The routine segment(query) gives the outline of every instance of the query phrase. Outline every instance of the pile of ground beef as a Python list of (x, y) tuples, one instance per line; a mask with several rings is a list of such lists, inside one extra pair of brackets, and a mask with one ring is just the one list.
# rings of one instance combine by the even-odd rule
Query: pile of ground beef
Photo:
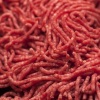
[(0, 0), (0, 100), (100, 100), (100, 0)]

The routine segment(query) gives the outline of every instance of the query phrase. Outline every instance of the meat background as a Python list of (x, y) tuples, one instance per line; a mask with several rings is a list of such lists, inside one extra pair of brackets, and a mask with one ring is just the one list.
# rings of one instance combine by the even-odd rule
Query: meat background
[(100, 0), (0, 0), (0, 100), (100, 100)]

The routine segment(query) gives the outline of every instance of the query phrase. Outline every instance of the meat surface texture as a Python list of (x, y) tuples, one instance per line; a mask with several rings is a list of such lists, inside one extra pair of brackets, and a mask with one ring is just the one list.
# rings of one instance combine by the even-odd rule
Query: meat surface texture
[(0, 100), (100, 100), (100, 0), (0, 0)]

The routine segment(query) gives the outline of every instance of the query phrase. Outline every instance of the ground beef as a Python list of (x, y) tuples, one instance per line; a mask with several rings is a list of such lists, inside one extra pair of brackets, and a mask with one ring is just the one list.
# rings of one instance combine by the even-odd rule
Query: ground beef
[(0, 0), (0, 100), (100, 100), (100, 0)]

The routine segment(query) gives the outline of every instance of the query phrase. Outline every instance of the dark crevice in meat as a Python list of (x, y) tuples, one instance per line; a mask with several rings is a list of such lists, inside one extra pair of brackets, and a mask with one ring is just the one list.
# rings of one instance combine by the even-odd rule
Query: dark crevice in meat
[(100, 9), (100, 0), (96, 0), (95, 7), (99, 9)]
[(12, 91), (12, 88), (10, 87), (6, 87), (8, 88), (4, 88), (0, 89), (0, 96), (1, 96), (7, 92)]

